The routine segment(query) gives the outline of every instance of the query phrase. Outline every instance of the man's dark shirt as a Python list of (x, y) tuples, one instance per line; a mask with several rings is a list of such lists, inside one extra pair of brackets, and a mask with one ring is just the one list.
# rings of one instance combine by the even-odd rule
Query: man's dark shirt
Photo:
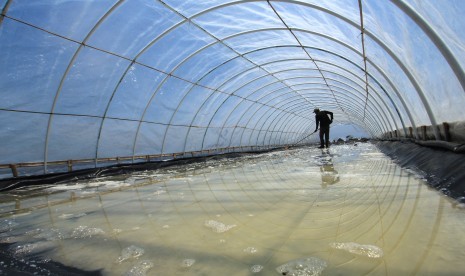
[[(318, 129), (319, 123), (321, 128), (329, 128), (329, 126), (331, 123), (333, 119), (333, 112), (323, 110), (321, 111), (315, 115), (316, 127), (315, 131)], [(330, 115), (330, 118), (327, 116)]]

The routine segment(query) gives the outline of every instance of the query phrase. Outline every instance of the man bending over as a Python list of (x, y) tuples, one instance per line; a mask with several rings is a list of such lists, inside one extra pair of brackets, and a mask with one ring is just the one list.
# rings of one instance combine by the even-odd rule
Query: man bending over
[[(330, 125), (333, 121), (333, 114), (332, 112), (323, 110), (321, 111), (317, 108), (314, 109), (316, 126), (315, 133), (318, 129), (318, 128), (320, 124), (320, 130), (319, 134), (320, 140), (320, 147), (318, 148), (325, 148), (323, 147), (329, 148), (329, 139)], [(327, 116), (329, 115), (330, 117)]]

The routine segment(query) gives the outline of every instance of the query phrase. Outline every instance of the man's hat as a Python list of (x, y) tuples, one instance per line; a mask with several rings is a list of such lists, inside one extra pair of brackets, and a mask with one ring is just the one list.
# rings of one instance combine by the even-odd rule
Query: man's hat
[(319, 108), (315, 108), (314, 111), (314, 113), (318, 113), (320, 111)]

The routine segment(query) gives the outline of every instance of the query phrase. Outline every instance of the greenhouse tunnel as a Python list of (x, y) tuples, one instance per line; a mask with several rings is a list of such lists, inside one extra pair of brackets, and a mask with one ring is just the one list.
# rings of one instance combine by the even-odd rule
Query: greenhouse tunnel
[(319, 137), (315, 130), (315, 108), (334, 112), (330, 138), (334, 147), (368, 141), (403, 167), (420, 172), (429, 184), (459, 203), (465, 202), (465, 115), (463, 111), (465, 104), (465, 2), (460, 0), (269, 0), (101, 0), (84, 1), (62, 0), (0, 0), (0, 191), (6, 191), (35, 184), (58, 183), (66, 180), (127, 173), (133, 170), (143, 170), (206, 160), (210, 157), (230, 156), (279, 151), (305, 150), (319, 146)]

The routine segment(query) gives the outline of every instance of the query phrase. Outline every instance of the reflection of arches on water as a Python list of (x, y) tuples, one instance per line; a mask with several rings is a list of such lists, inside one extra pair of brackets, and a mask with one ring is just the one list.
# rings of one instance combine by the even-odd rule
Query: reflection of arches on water
[(326, 151), (322, 150), (322, 152), (320, 168), (322, 183), (321, 182), (322, 188), (326, 188), (329, 184), (330, 185), (334, 184), (340, 181), (340, 179), (339, 174), (337, 170), (335, 170), (331, 155), (330, 155), (329, 151)]
[[(299, 253), (299, 246), (305, 242), (317, 248), (321, 258), (335, 265), (327, 268), (329, 274), (339, 274), (348, 266), (347, 259), (355, 260), (350, 264), (364, 260), (328, 246), (328, 242), (371, 244), (383, 249), (385, 257), (378, 259), (365, 259), (368, 263), (356, 268), (358, 274), (377, 274), (386, 275), (400, 267), (419, 275), (437, 263), (431, 262), (437, 259), (437, 244), (443, 243), (446, 251), (449, 238), (445, 238), (449, 224), (457, 225), (458, 222), (443, 218), (443, 212), (447, 212), (444, 197), (434, 201), (425, 186), (407, 172), (380, 155), (367, 154), (349, 164), (344, 158), (355, 149), (342, 147), (330, 152), (313, 149), (277, 154), (265, 155), (258, 159), (250, 158), (177, 167), (154, 173), (132, 174), (132, 180), (125, 179), (121, 186), (104, 185), (89, 189), (61, 192), (32, 197), (11, 197), (16, 200), (0, 206), (4, 213), (9, 208), (21, 208), (13, 219), (18, 225), (17, 230), (8, 231), (8, 235), (27, 238), (23, 244), (43, 241), (43, 237), (33, 238), (22, 233), (41, 228), (45, 231), (58, 231), (66, 236), (78, 225), (102, 229), (108, 235), (89, 239), (57, 239), (56, 252), (65, 263), (83, 267), (75, 261), (77, 254), (95, 254), (95, 262), (110, 271), (124, 273), (126, 263), (108, 266), (131, 244), (146, 250), (144, 257), (163, 260), (153, 270), (175, 273), (182, 259), (186, 257), (195, 259), (198, 271), (224, 271), (225, 264), (232, 269), (249, 264), (244, 261), (242, 248), (252, 246), (265, 253), (261, 263), (265, 272), (271, 272), (287, 258), (289, 251)], [(339, 176), (335, 168), (343, 174), (343, 181), (325, 190), (318, 186), (309, 185), (309, 175), (318, 182), (318, 167), (322, 173)], [(213, 220), (229, 225), (238, 225), (228, 233), (215, 233), (203, 225), (206, 220)], [(65, 214), (88, 214), (67, 220), (61, 216)], [(396, 257), (403, 254), (411, 255), (407, 264)], [(101, 178), (100, 182), (114, 183), (112, 178)], [(453, 250), (458, 250), (462, 240), (458, 239)], [(304, 192), (305, 197), (295, 193), (296, 188)], [(216, 257), (228, 261), (215, 263)], [(428, 206), (427, 214), (423, 213), (423, 206)], [(310, 174), (308, 164), (312, 165)], [(127, 186), (123, 183), (135, 183)]]

